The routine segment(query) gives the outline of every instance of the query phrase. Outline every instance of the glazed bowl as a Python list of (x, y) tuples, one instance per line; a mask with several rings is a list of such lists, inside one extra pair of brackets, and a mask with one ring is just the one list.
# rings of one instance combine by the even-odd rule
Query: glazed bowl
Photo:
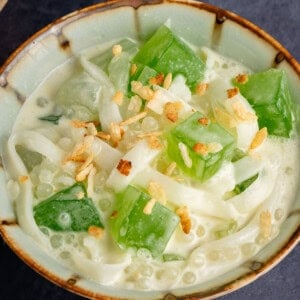
[[(0, 71), (0, 142), (8, 135), (20, 108), (26, 99), (42, 81), (50, 71), (81, 51), (94, 45), (125, 37), (142, 40), (147, 39), (156, 28), (169, 19), (175, 32), (196, 46), (209, 46), (223, 54), (243, 63), (254, 71), (258, 71), (273, 67), (286, 70), (293, 99), (300, 104), (300, 67), (294, 58), (274, 39), (259, 28), (246, 20), (234, 14), (200, 2), (186, 1), (149, 1), (135, 0), (133, 1), (113, 1), (103, 4), (98, 4), (73, 13), (58, 20), (40, 31), (19, 47), (5, 63)], [(270, 243), (257, 255), (239, 267), (206, 283), (170, 291), (152, 291), (146, 292), (125, 290), (102, 286), (94, 282), (78, 276), (60, 264), (40, 249), (30, 237), (25, 234), (19, 226), (15, 213), (6, 191), (6, 181), (2, 164), (0, 164), (0, 189), (2, 198), (0, 204), (0, 232), (6, 242), (18, 256), (37, 272), (58, 285), (82, 296), (95, 299), (127, 298), (132, 299), (155, 299), (159, 298), (172, 299), (193, 297), (202, 299), (216, 297), (233, 291), (253, 281), (279, 263), (296, 245), (300, 239), (299, 220), (300, 198), (299, 193), (291, 208), (288, 216), (281, 228), (279, 236)]]

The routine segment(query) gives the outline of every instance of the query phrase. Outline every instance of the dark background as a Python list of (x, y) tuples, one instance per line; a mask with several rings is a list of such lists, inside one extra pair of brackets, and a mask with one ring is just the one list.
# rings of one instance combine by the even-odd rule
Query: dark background
[[(24, 41), (38, 30), (54, 20), (72, 11), (96, 3), (105, 1), (73, 0), (10, 0), (0, 15), (0, 64), (1, 66), (11, 53)], [(259, 26), (272, 35), (287, 48), (296, 59), (300, 62), (300, 0), (207, 0), (206, 2), (232, 11), (248, 19)], [(59, 300), (79, 300), (84, 298), (74, 295), (52, 284), (37, 274), (24, 264), (5, 244), (0, 237), (0, 300), (21, 299), (31, 300), (36, 299)], [(300, 300), (300, 245), (298, 245), (281, 263), (268, 273), (253, 283), (232, 294), (219, 298), (223, 300), (263, 300), (267, 299), (278, 300)]]

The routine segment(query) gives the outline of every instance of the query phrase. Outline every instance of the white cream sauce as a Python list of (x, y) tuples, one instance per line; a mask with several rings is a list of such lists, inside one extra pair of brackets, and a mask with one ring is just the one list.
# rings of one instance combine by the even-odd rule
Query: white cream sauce
[[(35, 149), (48, 158), (30, 172), (30, 180), (21, 186), (21, 191), (18, 196), (14, 195), (19, 221), (24, 230), (38, 241), (42, 241), (42, 245), (50, 255), (56, 257), (59, 261), (87, 277), (100, 283), (134, 289), (155, 290), (186, 286), (207, 281), (236, 267), (254, 255), (279, 233), (281, 224), (289, 211), (289, 207), (295, 195), (299, 162), (299, 146), (297, 138), (285, 139), (270, 137), (258, 148), (250, 152), (250, 175), (259, 172), (259, 177), (246, 191), (225, 201), (222, 196), (233, 189), (236, 183), (242, 181), (243, 172), (238, 165), (227, 163), (209, 180), (201, 185), (188, 180), (183, 184), (161, 174), (161, 185), (172, 187), (165, 190), (171, 205), (185, 204), (189, 209), (193, 227), (189, 234), (184, 234), (179, 225), (165, 249), (165, 253), (175, 253), (184, 257), (183, 261), (162, 262), (154, 260), (146, 249), (141, 249), (136, 253), (119, 249), (106, 231), (103, 237), (99, 240), (85, 233), (60, 233), (44, 228), (40, 231), (35, 224), (32, 213), (32, 206), (50, 195), (63, 186), (68, 186), (74, 183), (74, 165), (69, 163), (62, 166), (60, 162), (83, 137), (84, 131), (70, 126), (70, 122), (64, 117), (56, 127), (47, 122), (42, 122), (37, 119), (56, 109), (53, 101), (60, 86), (76, 72), (81, 72), (82, 68), (76, 59), (72, 59), (54, 70), (32, 94), (24, 105), (14, 126), (7, 155), (10, 166), (8, 172), (11, 178), (9, 186), (16, 186), (19, 175), (26, 175), (26, 171), (21, 161), (17, 160), (12, 145), (21, 144), (34, 150), (39, 139), (38, 134), (44, 137), (48, 149)], [(102, 157), (101, 149), (107, 148), (104, 154), (110, 163), (105, 165), (103, 159), (96, 160), (96, 173), (93, 183), (93, 200), (105, 223), (112, 210), (114, 193), (104, 185), (110, 174), (110, 185), (118, 184), (111, 174), (112, 168), (125, 153), (123, 145), (117, 149), (101, 144), (94, 144), (96, 156)], [(216, 80), (222, 81), (223, 89), (230, 88), (230, 79), (241, 73), (250, 72), (247, 68), (208, 49), (202, 49), (207, 56), (206, 82), (213, 85)], [(151, 179), (156, 178), (154, 167), (147, 163), (129, 180), (133, 183), (146, 186)], [(187, 105), (206, 113), (208, 108), (206, 104), (210, 97), (215, 96), (219, 92), (214, 90), (201, 97), (195, 96), (185, 101)], [(267, 210), (271, 215), (271, 235), (267, 238), (263, 238), (260, 231), (260, 213)], [(236, 222), (239, 230), (220, 239), (216, 239), (215, 232), (224, 229), (232, 221)], [(177, 191), (186, 195), (185, 199), (176, 199)], [(89, 55), (102, 48), (96, 47), (88, 51)], [(152, 117), (157, 117), (153, 112)]]

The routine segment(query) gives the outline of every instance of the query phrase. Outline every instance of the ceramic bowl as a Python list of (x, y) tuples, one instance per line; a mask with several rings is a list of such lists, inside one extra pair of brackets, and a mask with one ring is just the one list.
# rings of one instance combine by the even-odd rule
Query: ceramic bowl
[[(122, 37), (144, 40), (158, 27), (168, 19), (172, 21), (172, 27), (175, 32), (196, 46), (208, 46), (248, 66), (257, 71), (273, 67), (286, 70), (292, 96), (300, 105), (300, 66), (287, 50), (269, 35), (255, 25), (233, 13), (200, 2), (173, 0), (164, 1), (160, 0), (145, 1), (134, 0), (132, 1), (111, 1), (95, 5), (70, 14), (54, 22), (37, 33), (16, 50), (0, 69), (0, 142), (7, 136), (23, 103), (50, 71), (74, 55), (91, 46)], [(173, 299), (189, 297), (205, 299), (219, 296), (233, 291), (251, 282), (280, 262), (292, 249), (300, 239), (299, 219), (300, 203), (300, 192), (295, 200), (277, 238), (267, 245), (261, 252), (246, 263), (223, 275), (205, 283), (186, 288), (175, 289), (171, 291), (132, 291), (101, 285), (76, 275), (43, 252), (30, 237), (25, 234), (20, 227), (13, 208), (7, 195), (5, 173), (0, 159), (0, 232), (6, 242), (18, 256), (37, 272), (58, 285), (73, 292), (89, 298), (100, 299), (128, 298), (133, 299)]]

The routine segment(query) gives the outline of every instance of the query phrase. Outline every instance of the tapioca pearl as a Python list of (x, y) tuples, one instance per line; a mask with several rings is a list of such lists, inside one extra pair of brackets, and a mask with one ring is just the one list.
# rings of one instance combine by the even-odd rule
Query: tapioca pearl
[(73, 178), (67, 173), (61, 173), (56, 177), (54, 178), (53, 183), (58, 191), (59, 190), (60, 190), (68, 187), (73, 185), (75, 182), (74, 178)]
[(175, 267), (171, 267), (167, 269), (161, 269), (156, 272), (156, 278), (159, 280), (170, 280), (174, 279), (178, 276), (179, 272), (179, 269), (173, 268)]
[(62, 236), (57, 234), (55, 234), (50, 237), (50, 242), (51, 246), (55, 249), (61, 247), (63, 243)]
[(74, 242), (75, 238), (75, 234), (71, 233), (66, 235), (65, 234), (64, 240), (66, 244), (72, 244)]
[(140, 274), (143, 276), (147, 277), (151, 277), (153, 273), (153, 267), (149, 266), (151, 265), (145, 264), (141, 264), (141, 266), (139, 268)]
[(283, 219), (285, 212), (284, 213), (284, 209), (280, 208), (277, 208), (274, 213), (274, 217), (276, 221), (278, 221), (282, 220), (282, 217)]
[(71, 257), (71, 253), (68, 251), (62, 251), (59, 256), (61, 257), (59, 258), (65, 259), (69, 259)]
[(96, 173), (94, 177), (94, 189), (96, 193), (102, 191), (103, 187), (104, 186), (106, 181), (108, 177), (108, 175), (106, 171), (102, 170), (102, 171)]
[(220, 250), (214, 249), (216, 250), (207, 251), (206, 254), (207, 259), (213, 262), (220, 260), (222, 257), (222, 252)]
[(198, 269), (199, 268), (204, 267), (206, 260), (204, 253), (199, 251), (194, 251), (191, 255), (189, 259), (189, 264), (192, 266), (196, 265)]
[(159, 129), (159, 125), (157, 120), (154, 118), (150, 116), (144, 118), (141, 125), (141, 129), (146, 132), (155, 131)]
[(52, 172), (48, 169), (42, 169), (39, 174), (39, 176), (38, 176), (41, 183), (45, 183), (50, 184), (52, 183), (54, 177), (54, 173)]
[(45, 169), (50, 171), (54, 173), (58, 171), (58, 166), (53, 163), (47, 159), (44, 159), (41, 164), (40, 168), (41, 170)]
[(206, 230), (204, 226), (200, 225), (199, 224), (196, 230), (196, 235), (199, 237), (204, 237), (206, 233)]
[(8, 195), (10, 198), (10, 199), (15, 200), (18, 196), (20, 192), (20, 187), (17, 181), (11, 180), (10, 179), (7, 183), (7, 187)]
[(61, 227), (66, 228), (70, 226), (71, 222), (71, 218), (70, 214), (66, 212), (62, 212), (58, 217), (58, 223), (59, 223)]
[(70, 151), (73, 146), (73, 143), (71, 139), (66, 137), (61, 137), (63, 138), (59, 139), (58, 144), (59, 147), (66, 151)]
[(240, 252), (238, 248), (234, 247), (227, 247), (223, 249), (223, 253), (225, 258), (229, 260), (235, 260), (239, 258)]
[(267, 243), (268, 239), (267, 239), (260, 234), (258, 234), (255, 240), (255, 242), (256, 244), (261, 246)]
[(53, 193), (54, 190), (52, 185), (51, 185), (47, 183), (40, 183), (36, 188), (36, 195), (38, 199), (44, 199), (50, 197)]
[(254, 243), (245, 243), (241, 245), (241, 250), (242, 254), (246, 257), (250, 257), (254, 255), (256, 253), (257, 249), (257, 245)]
[(189, 272), (185, 272), (183, 275), (182, 280), (185, 284), (192, 284), (196, 281), (196, 277), (197, 278), (195, 273), (191, 271), (187, 271)]
[(147, 249), (145, 248), (141, 248), (137, 250), (137, 254), (136, 254), (138, 258), (140, 258), (144, 260), (148, 260), (152, 258), (151, 252)]

